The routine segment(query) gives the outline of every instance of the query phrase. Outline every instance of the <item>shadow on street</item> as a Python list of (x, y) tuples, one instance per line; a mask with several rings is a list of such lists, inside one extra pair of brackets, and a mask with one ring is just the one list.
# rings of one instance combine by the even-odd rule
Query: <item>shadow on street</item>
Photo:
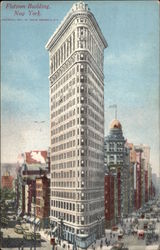
[[(34, 241), (32, 240), (24, 240), (21, 238), (3, 238), (2, 241), (2, 248), (5, 248), (8, 247), (6, 248), (23, 247), (21, 246), (26, 247), (33, 247), (34, 245)], [(38, 240), (36, 243), (36, 247), (40, 247), (42, 242), (45, 242), (45, 240), (41, 239), (42, 240), (38, 242)]]

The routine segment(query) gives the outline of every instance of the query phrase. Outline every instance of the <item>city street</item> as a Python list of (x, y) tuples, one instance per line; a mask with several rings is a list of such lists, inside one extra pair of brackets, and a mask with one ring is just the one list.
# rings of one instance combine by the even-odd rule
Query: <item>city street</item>
[[(5, 228), (1, 228), (1, 230), (3, 233), (2, 245), (2, 249), (30, 249), (28, 250), (34, 249), (35, 244), (34, 241), (35, 240), (27, 240), (23, 239), (23, 234), (19, 234), (14, 231), (14, 228), (17, 223), (16, 221), (10, 218), (10, 220), (8, 226)], [(36, 249), (52, 249), (50, 244), (49, 240), (47, 240), (42, 237), (41, 240), (41, 242), (36, 242)]]
[[(88, 247), (88, 250), (107, 250), (114, 249), (143, 250), (157, 250), (160, 238), (160, 237), (154, 240), (153, 237), (156, 234), (160, 236), (160, 231), (159, 212), (153, 212), (158, 210), (158, 206), (154, 201), (153, 205), (148, 205), (149, 209), (152, 210), (153, 218), (151, 217), (148, 219), (144, 218), (144, 219), (141, 218), (142, 214), (146, 217), (149, 215), (143, 211), (143, 207), (141, 213), (137, 213), (137, 215), (132, 215), (126, 219), (123, 219), (122, 226), (118, 225), (116, 226), (119, 228), (118, 231), (113, 231), (110, 229), (105, 230), (105, 237), (98, 240), (94, 243)], [(34, 240), (27, 240), (23, 239), (23, 234), (19, 234), (14, 231), (15, 225), (18, 224), (18, 221), (14, 219), (15, 213), (11, 211), (8, 211), (8, 216), (9, 220), (8, 225), (3, 227), (1, 231), (3, 232), (2, 249), (30, 249), (28, 250), (34, 249)], [(39, 232), (41, 235), (41, 241), (36, 243), (36, 249), (53, 249), (50, 243), (50, 237), (41, 230)], [(146, 244), (146, 236), (149, 229), (144, 230), (145, 233), (143, 238), (138, 237), (138, 231), (143, 229), (144, 225), (146, 222), (150, 225), (154, 225), (154, 229), (152, 233), (152, 240), (150, 244)], [(55, 249), (60, 250), (64, 249), (69, 250), (74, 247), (66, 241), (61, 241), (61, 246), (57, 245), (56, 244)], [(125, 232), (121, 240), (118, 240), (118, 234), (119, 230)], [(123, 248), (112, 248), (119, 242), (123, 243)], [(28, 228), (33, 230), (33, 226), (29, 223), (23, 223)], [(137, 232), (133, 234), (133, 229), (137, 231)], [(77, 246), (77, 250), (81, 250)], [(135, 224), (135, 218), (137, 222)]]

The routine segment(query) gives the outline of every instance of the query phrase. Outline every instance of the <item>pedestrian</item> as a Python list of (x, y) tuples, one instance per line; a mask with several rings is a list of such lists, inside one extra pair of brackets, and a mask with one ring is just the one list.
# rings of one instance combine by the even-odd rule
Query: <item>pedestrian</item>
[(102, 239), (100, 243), (100, 248), (102, 248), (103, 244), (103, 243)]

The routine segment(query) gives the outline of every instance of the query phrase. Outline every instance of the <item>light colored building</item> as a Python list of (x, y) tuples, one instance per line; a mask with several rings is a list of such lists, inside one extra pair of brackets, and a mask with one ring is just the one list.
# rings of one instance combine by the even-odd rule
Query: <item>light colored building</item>
[(104, 120), (104, 83), (103, 66), (104, 50), (107, 46), (107, 43), (94, 16), (84, 2), (77, 2), (73, 6), (55, 32), (51, 37), (45, 47), (49, 53), (50, 73), (49, 77), (50, 85), (50, 109), (51, 147), (51, 203), (50, 218), (54, 228), (58, 226), (61, 220), (63, 227), (63, 237), (73, 243), (75, 233), (78, 245), (80, 241), (81, 246), (86, 247), (92, 243), (96, 237), (100, 237), (103, 231), (104, 217), (104, 160), (103, 156)]

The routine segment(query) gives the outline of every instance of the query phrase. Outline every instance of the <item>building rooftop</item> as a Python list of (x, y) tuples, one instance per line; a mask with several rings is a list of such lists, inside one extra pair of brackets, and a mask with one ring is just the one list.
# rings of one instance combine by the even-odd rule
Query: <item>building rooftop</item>
[(44, 164), (46, 163), (47, 155), (47, 151), (40, 151), (36, 150), (38, 151), (33, 151), (27, 152), (25, 153), (26, 159), (26, 164), (38, 164), (36, 163)]
[(96, 27), (99, 35), (100, 36), (105, 48), (108, 46), (107, 42), (104, 37), (98, 24), (94, 16), (91, 12), (90, 9), (87, 4), (82, 1), (80, 1), (73, 4), (73, 5), (67, 14), (57, 28), (53, 34), (48, 41), (45, 47), (47, 51), (48, 50), (49, 50), (51, 46), (54, 43), (58, 40), (59, 33), (63, 33), (63, 31), (64, 31), (71, 20), (73, 18), (78, 14), (88, 14), (88, 16), (92, 21)]
[(115, 129), (113, 128), (122, 129), (121, 122), (120, 124), (119, 120), (115, 119), (111, 122), (110, 127), (110, 129)]

